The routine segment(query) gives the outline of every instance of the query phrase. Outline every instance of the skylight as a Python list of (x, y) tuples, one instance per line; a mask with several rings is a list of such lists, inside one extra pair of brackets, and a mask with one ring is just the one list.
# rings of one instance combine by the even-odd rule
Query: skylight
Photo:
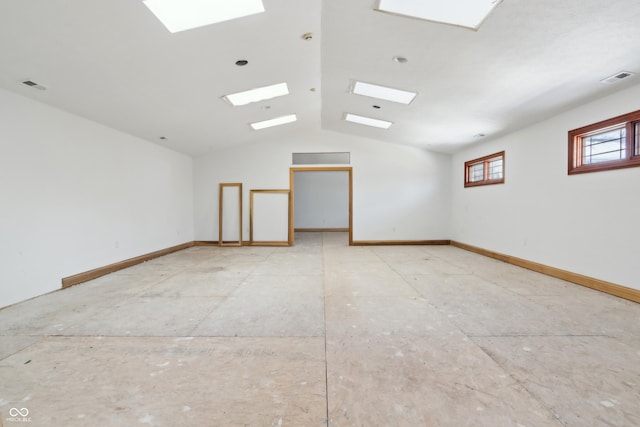
[(286, 82), (277, 84), (258, 88), (224, 96), (223, 98), (234, 106), (246, 105), (250, 103), (257, 102), (289, 94), (289, 91)]
[(151, 11), (165, 26), (172, 33), (178, 32), (259, 13), (266, 11), (261, 0), (144, 0), (143, 2)]
[(271, 127), (285, 124), (295, 122), (297, 118), (296, 114), (291, 114), (289, 115), (283, 116), (276, 118), (264, 121), (252, 123), (249, 125), (255, 130), (259, 130)]
[(410, 104), (417, 94), (417, 93), (400, 90), (378, 85), (356, 81), (353, 86), (352, 93), (390, 101), (406, 104)]
[(477, 30), (494, 8), (500, 4), (502, 0), (417, 0), (413, 1), (401, 0), (379, 0), (379, 5), (377, 10), (421, 19), (465, 27)]
[(361, 116), (349, 113), (347, 113), (344, 118), (344, 120), (355, 123), (379, 128), (388, 129), (392, 124), (392, 122), (366, 117)]

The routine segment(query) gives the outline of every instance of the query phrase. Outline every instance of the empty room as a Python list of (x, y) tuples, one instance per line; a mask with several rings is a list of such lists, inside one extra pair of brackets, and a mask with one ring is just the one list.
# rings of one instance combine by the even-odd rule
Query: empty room
[(636, 0), (440, 0), (108, 0), (0, 0), (0, 426), (445, 426), (530, 427), (639, 426), (640, 419), (640, 3)]

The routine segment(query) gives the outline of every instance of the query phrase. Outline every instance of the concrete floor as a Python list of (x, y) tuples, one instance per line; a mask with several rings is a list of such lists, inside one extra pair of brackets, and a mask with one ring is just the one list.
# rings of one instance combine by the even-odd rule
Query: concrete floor
[[(298, 235), (295, 248), (244, 247), (240, 248), (194, 247), (61, 291), (0, 310), (0, 413), (5, 426), (326, 426), (640, 426), (640, 305), (448, 246), (348, 247), (346, 233), (311, 233)], [(15, 410), (30, 411), (25, 421)]]

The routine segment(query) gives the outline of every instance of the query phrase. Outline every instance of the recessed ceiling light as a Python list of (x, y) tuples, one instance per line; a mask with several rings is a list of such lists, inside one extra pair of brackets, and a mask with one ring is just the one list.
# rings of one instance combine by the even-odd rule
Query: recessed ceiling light
[(289, 123), (294, 122), (298, 119), (295, 113), (290, 115), (288, 115), (260, 122), (250, 123), (250, 125), (254, 130), (258, 130)]
[(394, 56), (392, 59), (393, 61), (397, 63), (401, 63), (403, 64), (408, 62), (408, 60), (406, 57), (398, 56)]
[(382, 108), (378, 105), (373, 105), (372, 107), (375, 109), (379, 109)]
[(379, 128), (388, 129), (392, 124), (392, 122), (366, 117), (361, 116), (349, 113), (345, 113), (344, 120), (355, 123)]
[(384, 100), (406, 104), (410, 104), (417, 94), (417, 93), (387, 87), (358, 81), (355, 81), (352, 88), (352, 93)]
[(445, 1), (425, 0), (417, 1), (395, 0), (379, 0), (379, 4), (376, 10), (406, 16), (475, 29), (479, 27), (495, 7), (499, 5), (502, 0), (451, 0)]
[(203, 26), (238, 18), (263, 12), (265, 11), (262, 0), (219, 0), (215, 1), (199, 0), (144, 0), (143, 2), (171, 33), (187, 30)]
[(240, 66), (244, 66), (248, 64), (248, 60), (241, 59), (243, 60), (237, 60), (235, 63), (235, 65)]
[(231, 105), (236, 106), (246, 105), (250, 103), (257, 102), (285, 95), (289, 94), (288, 87), (286, 82), (277, 84), (254, 89), (224, 96), (223, 99), (230, 103)]

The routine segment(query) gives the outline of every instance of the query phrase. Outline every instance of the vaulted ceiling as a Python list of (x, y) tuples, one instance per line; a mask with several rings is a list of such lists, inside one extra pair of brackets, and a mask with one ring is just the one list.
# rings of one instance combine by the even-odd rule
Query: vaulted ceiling
[[(224, 147), (271, 138), (290, 138), (321, 129), (451, 153), (466, 145), (498, 136), (551, 116), (575, 105), (640, 83), (640, 0), (503, 0), (477, 31), (379, 12), (377, 0), (263, 0), (265, 12), (225, 22), (171, 34), (140, 0), (0, 0), (0, 87), (15, 92), (181, 152), (195, 156)], [(419, 93), (411, 104), (404, 105), (349, 93), (355, 79)], [(287, 81), (290, 95), (234, 108), (222, 99), (224, 95)], [(394, 122), (389, 129), (373, 128), (344, 121), (345, 112)], [(257, 131), (247, 124), (293, 113), (297, 115), (297, 122)], [(624, 70), (639, 74), (607, 85), (600, 80)], [(27, 79), (46, 87), (44, 91), (21, 83)], [(406, 64), (393, 61), (396, 56), (407, 58)], [(248, 64), (241, 67), (234, 63), (247, 59)], [(312, 32), (311, 40), (302, 36)]]

